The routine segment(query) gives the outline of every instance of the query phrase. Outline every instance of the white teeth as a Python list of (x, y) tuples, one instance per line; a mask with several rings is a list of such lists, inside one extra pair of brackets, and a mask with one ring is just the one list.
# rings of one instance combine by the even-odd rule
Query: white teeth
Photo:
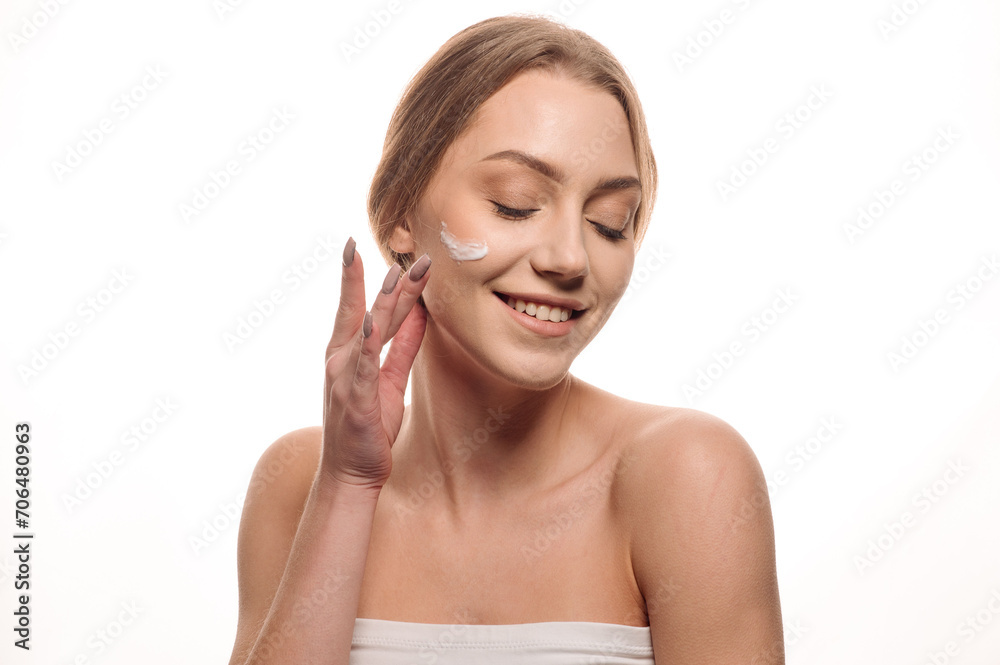
[(508, 305), (517, 311), (544, 321), (559, 322), (567, 321), (572, 315), (572, 309), (546, 305), (541, 305), (508, 296), (506, 301)]

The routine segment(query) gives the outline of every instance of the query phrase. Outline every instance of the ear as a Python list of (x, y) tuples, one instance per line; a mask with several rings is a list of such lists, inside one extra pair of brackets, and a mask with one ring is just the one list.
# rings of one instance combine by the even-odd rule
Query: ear
[(410, 230), (410, 223), (409, 216), (394, 227), (388, 243), (390, 248), (398, 254), (408, 254), (415, 251), (415, 243)]

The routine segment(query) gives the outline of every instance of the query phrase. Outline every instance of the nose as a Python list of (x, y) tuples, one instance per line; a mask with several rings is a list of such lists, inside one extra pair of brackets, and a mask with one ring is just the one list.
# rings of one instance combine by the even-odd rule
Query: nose
[(565, 280), (580, 278), (589, 274), (589, 258), (585, 242), (585, 234), (587, 223), (580, 210), (573, 211), (568, 206), (557, 209), (549, 219), (543, 221), (538, 243), (531, 254), (531, 263), (536, 271)]

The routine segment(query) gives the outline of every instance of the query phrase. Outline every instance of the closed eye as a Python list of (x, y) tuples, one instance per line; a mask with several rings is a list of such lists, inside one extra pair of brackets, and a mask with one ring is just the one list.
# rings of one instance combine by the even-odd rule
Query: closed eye
[(495, 201), (491, 201), (495, 207), (498, 214), (504, 217), (515, 219), (525, 219), (533, 213), (539, 211), (539, 209), (518, 209), (505, 206)]
[(624, 240), (626, 237), (622, 231), (608, 227), (592, 221), (587, 220), (596, 228), (598, 232), (607, 237), (614, 240)]
[[(505, 206), (495, 201), (490, 201), (495, 207), (497, 214), (503, 217), (516, 220), (525, 219), (541, 209), (518, 209)], [(623, 240), (627, 238), (622, 231), (588, 220), (600, 234), (612, 240)]]

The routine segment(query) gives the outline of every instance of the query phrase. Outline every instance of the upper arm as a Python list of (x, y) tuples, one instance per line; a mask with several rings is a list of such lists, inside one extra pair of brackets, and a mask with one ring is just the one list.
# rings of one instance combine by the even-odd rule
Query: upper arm
[(277, 591), (318, 464), (322, 439), (322, 428), (317, 426), (295, 430), (274, 441), (262, 454), (253, 471), (243, 507), (238, 536), (237, 559), (239, 594), (239, 615), (236, 637), (230, 665), (237, 665), (245, 662), (265, 620)]
[(784, 665), (783, 634), (777, 581), (773, 523), (765, 479), (756, 456), (741, 435), (724, 421), (699, 411), (687, 409), (673, 413), (648, 429), (635, 448), (645, 463), (634, 465), (629, 485), (629, 507), (633, 517), (632, 562), (637, 581), (645, 599), (656, 660), (678, 665), (709, 663), (720, 665), (751, 662)]

